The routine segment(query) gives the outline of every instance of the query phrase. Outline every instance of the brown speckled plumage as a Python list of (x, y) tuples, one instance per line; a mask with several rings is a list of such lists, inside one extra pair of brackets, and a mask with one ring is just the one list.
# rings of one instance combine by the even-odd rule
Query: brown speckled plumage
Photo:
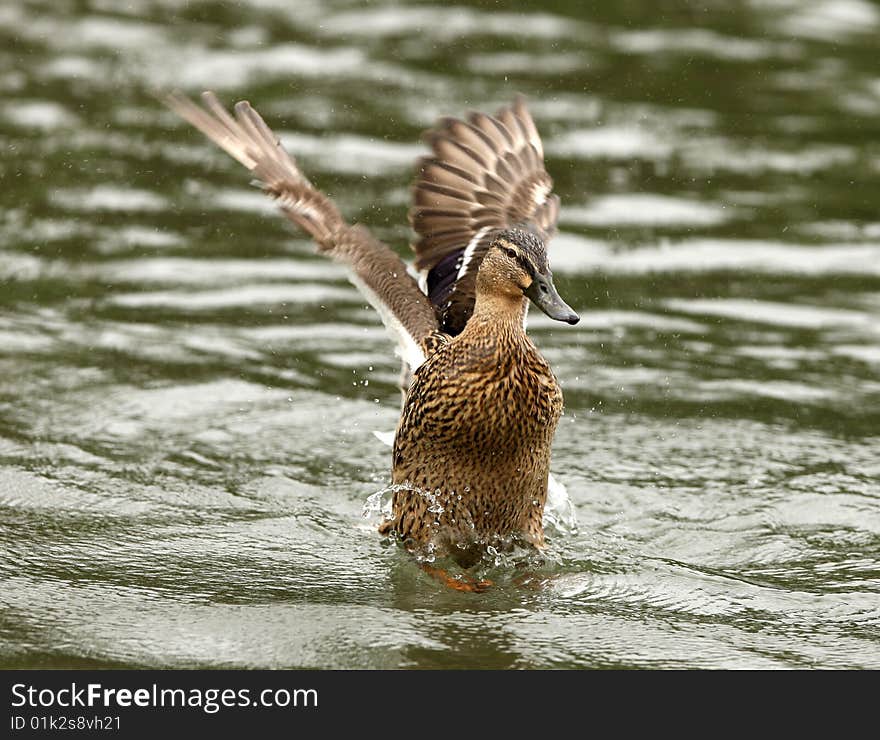
[(562, 392), (551, 368), (525, 333), (523, 322), (526, 304), (521, 288), (504, 271), (510, 267), (500, 250), (491, 250), (478, 274), (476, 309), (461, 334), (439, 345), (415, 373), (396, 433), (393, 451), (393, 516), (379, 531), (397, 534), (413, 552), (449, 554), (464, 566), (473, 564), (488, 544), (502, 549), (517, 542), (538, 547), (543, 546), (543, 511), (546, 499), (552, 439), (563, 407)]
[(555, 320), (576, 323), (578, 318), (556, 293), (546, 255), (546, 243), (555, 231), (559, 205), (544, 167), (541, 140), (521, 97), (493, 117), (475, 112), (466, 120), (444, 119), (426, 137), (434, 155), (419, 161), (410, 219), (419, 238), (413, 248), (427, 288), (423, 293), (399, 256), (361, 226), (348, 224), (330, 199), (311, 185), (259, 115), (245, 102), (237, 103), (233, 118), (210, 92), (203, 95), (204, 108), (175, 93), (165, 98), (167, 104), (250, 170), (287, 216), (312, 236), (321, 251), (349, 268), (351, 278), (378, 310), (397, 340), (412, 376), (392, 449), (393, 514), (379, 532), (396, 534), (414, 554), (448, 554), (464, 566), (473, 565), (489, 545), (502, 549), (518, 543), (539, 548), (545, 544), (542, 521), (547, 492), (551, 447), (563, 403), (561, 389), (549, 366), (524, 331), (524, 319), (529, 299)]

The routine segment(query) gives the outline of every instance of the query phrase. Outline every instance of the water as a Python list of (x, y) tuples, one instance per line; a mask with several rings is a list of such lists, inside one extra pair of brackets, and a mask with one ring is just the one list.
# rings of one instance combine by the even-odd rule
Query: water
[[(740, 2), (525, 3), (492, 12), (472, 6), (326, 2), (51, 1), (0, 4), (0, 177), (0, 476), (2, 665), (17, 667), (880, 667), (880, 82), (875, 64), (880, 4), (863, 0)], [(227, 102), (247, 96), (282, 135), (315, 183), (335, 196), (345, 212), (406, 253), (408, 185), (420, 133), (437, 115), (497, 107), (522, 90), (530, 101), (564, 207), (551, 258), (560, 292), (584, 319), (576, 328), (559, 327), (532, 312), (530, 330), (560, 377), (568, 404), (556, 438), (553, 469), (575, 506), (577, 533), (552, 530), (552, 559), (527, 576), (505, 563), (487, 570), (497, 587), (482, 595), (451, 592), (424, 575), (360, 515), (368, 497), (389, 484), (389, 451), (371, 432), (395, 427), (397, 362), (375, 316), (343, 278), (247, 184), (247, 174), (155, 102), (152, 89), (216, 89)]]

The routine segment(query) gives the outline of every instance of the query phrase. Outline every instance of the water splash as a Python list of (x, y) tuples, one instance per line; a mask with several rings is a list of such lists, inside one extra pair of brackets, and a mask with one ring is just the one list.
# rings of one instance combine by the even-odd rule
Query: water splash
[(368, 520), (378, 517), (387, 518), (391, 517), (392, 509), (392, 493), (391, 487), (386, 487), (369, 495), (364, 503), (362, 511), (362, 517)]
[(543, 514), (543, 523), (545, 528), (549, 527), (564, 535), (575, 535), (578, 530), (577, 518), (574, 506), (568, 494), (566, 487), (550, 474), (548, 478), (548, 485), (547, 498)]
[[(556, 479), (551, 473), (548, 478), (548, 487), (547, 498), (543, 515), (543, 524), (564, 535), (575, 535), (578, 530), (576, 513), (565, 486)], [(440, 515), (445, 510), (438, 500), (442, 494), (439, 488), (431, 492), (406, 484), (397, 484), (385, 488), (369, 496), (364, 506), (363, 517), (370, 518), (384, 512), (390, 517), (391, 509), (391, 497), (383, 505), (382, 500), (386, 493), (404, 490), (416, 492), (426, 497), (431, 504), (427, 511)], [(384, 444), (389, 446), (393, 445), (394, 432), (383, 432), (374, 430), (373, 435)], [(462, 495), (457, 493), (457, 499), (461, 501)], [(466, 486), (464, 490), (468, 492), (471, 488)]]
[(407, 483), (391, 484), (368, 496), (363, 506), (362, 515), (365, 519), (370, 519), (381, 514), (384, 518), (390, 518), (392, 511), (393, 494), (403, 491), (414, 493), (423, 497), (430, 503), (427, 511), (437, 515), (442, 514), (445, 510), (440, 501), (442, 493), (439, 488), (432, 492)]

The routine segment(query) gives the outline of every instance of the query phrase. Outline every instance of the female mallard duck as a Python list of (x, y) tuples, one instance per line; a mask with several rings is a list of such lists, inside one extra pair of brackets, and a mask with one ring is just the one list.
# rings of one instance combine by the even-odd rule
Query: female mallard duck
[(374, 306), (395, 338), (411, 376), (393, 446), (393, 514), (380, 528), (382, 534), (396, 534), (411, 552), (449, 555), (466, 568), (474, 564), (488, 545), (507, 548), (516, 543), (543, 547), (542, 515), (547, 495), (551, 445), (563, 403), (561, 390), (551, 369), (526, 334), (524, 324), (529, 299), (553, 319), (574, 324), (579, 318), (556, 293), (544, 246), (555, 229), (560, 204), (544, 167), (541, 139), (521, 97), (492, 117), (474, 112), (465, 120), (446, 118), (426, 136), (434, 154), (419, 161), (410, 219), (419, 239), (414, 248), (423, 291), (398, 255), (360, 226), (347, 224), (332, 201), (312, 186), (259, 115), (245, 102), (237, 103), (233, 118), (212, 93), (203, 93), (204, 109), (178, 94), (167, 97), (168, 105), (251, 171), (285, 214), (313, 237), (321, 251), (349, 268), (351, 279)]

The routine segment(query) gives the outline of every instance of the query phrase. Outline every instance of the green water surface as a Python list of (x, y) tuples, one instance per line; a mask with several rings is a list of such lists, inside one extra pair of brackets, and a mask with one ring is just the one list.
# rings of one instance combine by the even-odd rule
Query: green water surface
[[(0, 3), (0, 663), (5, 667), (564, 668), (880, 668), (880, 66), (880, 3), (863, 0), (445, 3), (128, 0), (5, 2)], [(566, 486), (577, 516), (577, 532), (552, 529), (545, 583), (525, 586), (509, 563), (490, 570), (497, 587), (482, 595), (451, 592), (424, 575), (361, 514), (366, 501), (389, 481), (390, 453), (370, 432), (395, 428), (398, 362), (375, 314), (346, 280), (249, 185), (247, 172), (156, 102), (152, 92), (176, 87), (192, 94), (212, 88), (228, 103), (246, 97), (263, 113), (316, 185), (333, 195), (344, 212), (408, 255), (408, 191), (421, 133), (439, 116), (497, 108), (522, 91), (538, 125), (564, 210), (549, 254), (561, 294), (583, 317), (573, 329), (532, 314), (529, 331), (560, 377), (567, 403), (554, 446), (553, 474)]]

